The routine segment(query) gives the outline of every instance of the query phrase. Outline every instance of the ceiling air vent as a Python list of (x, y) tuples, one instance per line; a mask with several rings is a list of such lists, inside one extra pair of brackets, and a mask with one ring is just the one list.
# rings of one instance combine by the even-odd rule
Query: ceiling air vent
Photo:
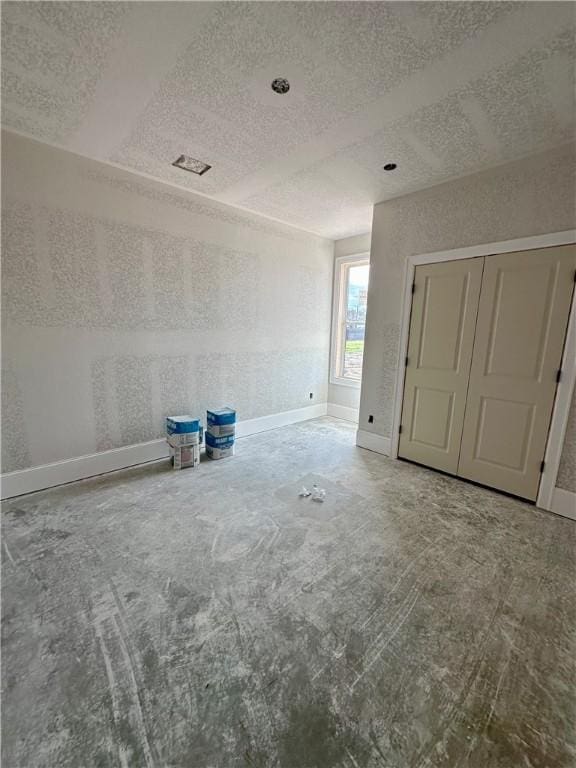
[(212, 166), (194, 158), (182, 154), (172, 165), (187, 171), (194, 173), (198, 175), (202, 175), (209, 170)]

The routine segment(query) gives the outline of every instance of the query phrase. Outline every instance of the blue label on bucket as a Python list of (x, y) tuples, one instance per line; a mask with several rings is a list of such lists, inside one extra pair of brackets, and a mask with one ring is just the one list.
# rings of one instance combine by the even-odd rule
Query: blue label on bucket
[(207, 410), (207, 425), (225, 425), (234, 424), (236, 421), (236, 413), (234, 409), (227, 407), (216, 410)]
[(212, 435), (210, 432), (206, 432), (205, 437), (206, 445), (212, 447), (222, 448), (226, 448), (234, 445), (235, 440), (235, 436), (224, 436), (220, 437)]
[(166, 429), (168, 434), (178, 434), (194, 432), (198, 432), (200, 428), (200, 423), (199, 419), (195, 419), (188, 415), (181, 416), (166, 417)]

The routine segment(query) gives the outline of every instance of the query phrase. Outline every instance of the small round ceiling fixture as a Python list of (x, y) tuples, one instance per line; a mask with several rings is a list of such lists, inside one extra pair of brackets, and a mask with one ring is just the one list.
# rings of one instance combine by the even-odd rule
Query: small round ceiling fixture
[(392, 171), (396, 169), (397, 168), (397, 164), (395, 163), (388, 163), (383, 166), (383, 170), (386, 171)]
[(272, 90), (279, 94), (286, 94), (290, 89), (290, 84), (287, 79), (282, 77), (278, 77), (273, 80), (271, 84)]

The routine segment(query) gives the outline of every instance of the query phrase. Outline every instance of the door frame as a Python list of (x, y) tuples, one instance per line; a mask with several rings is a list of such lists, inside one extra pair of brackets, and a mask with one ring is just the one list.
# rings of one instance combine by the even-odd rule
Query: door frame
[[(466, 259), (520, 251), (539, 249), (576, 243), (576, 229), (559, 232), (418, 255), (409, 256), (404, 265), (404, 281), (400, 331), (400, 340), (394, 397), (393, 418), (390, 446), (390, 458), (398, 459), (399, 433), (403, 400), (405, 377), (404, 361), (407, 354), (412, 298), (412, 287), (414, 280), (415, 268), (420, 265)], [(556, 482), (572, 396), (576, 380), (576, 289), (573, 294), (561, 367), (562, 375), (557, 387), (544, 458), (545, 465), (540, 482), (536, 505), (541, 508), (553, 511)]]

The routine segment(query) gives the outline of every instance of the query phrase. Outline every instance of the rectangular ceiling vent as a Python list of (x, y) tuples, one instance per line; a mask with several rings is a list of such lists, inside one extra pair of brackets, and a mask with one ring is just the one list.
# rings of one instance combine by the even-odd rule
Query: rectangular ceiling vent
[(211, 166), (199, 160), (182, 154), (172, 165), (187, 171), (194, 173), (198, 175), (202, 175), (209, 170)]

